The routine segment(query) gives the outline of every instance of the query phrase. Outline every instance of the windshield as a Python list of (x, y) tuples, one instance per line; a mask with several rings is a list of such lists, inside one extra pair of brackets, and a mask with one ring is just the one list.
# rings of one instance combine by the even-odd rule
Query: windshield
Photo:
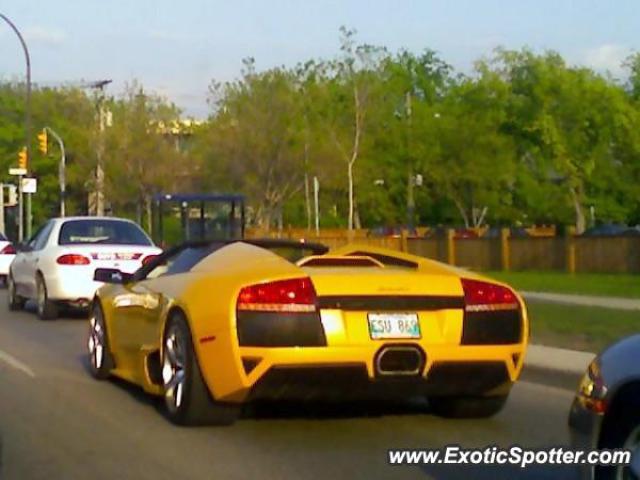
[(59, 236), (59, 245), (107, 244), (112, 245), (135, 245), (150, 246), (153, 244), (142, 229), (132, 222), (115, 220), (93, 220), (79, 220), (67, 221), (62, 225)]

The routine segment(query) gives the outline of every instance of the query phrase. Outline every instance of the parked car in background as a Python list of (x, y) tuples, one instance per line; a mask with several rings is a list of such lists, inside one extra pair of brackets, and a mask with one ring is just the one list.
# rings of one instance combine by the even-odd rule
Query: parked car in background
[(25, 244), (21, 244), (8, 273), (7, 281), (9, 309), (20, 310), (28, 299), (36, 299), (38, 316), (43, 320), (57, 318), (59, 306), (66, 304), (86, 308), (91, 301), (96, 291), (102, 284), (93, 280), (96, 268), (115, 268), (127, 273), (132, 273), (162, 252), (139, 226), (130, 220), (107, 217), (68, 217), (49, 220)]
[(586, 479), (640, 479), (640, 334), (626, 338), (606, 349), (591, 363), (580, 384), (570, 411), (569, 422), (573, 447), (586, 450), (597, 449), (628, 449), (632, 451), (632, 461), (630, 466), (608, 466), (584, 467), (582, 477)]
[[(458, 228), (454, 228), (454, 239), (462, 239), (479, 238), (479, 234), (476, 230), (469, 228), (462, 227)], [(426, 238), (431, 238), (446, 237), (447, 231), (450, 227), (438, 226), (427, 230), (424, 236)]]
[(632, 227), (622, 224), (605, 223), (607, 224), (596, 225), (590, 228), (585, 231), (581, 236), (590, 237), (610, 236), (629, 235), (640, 235), (640, 229), (637, 227)]
[[(525, 238), (530, 236), (529, 232), (525, 228), (521, 227), (509, 227), (509, 234), (511, 238)], [(482, 236), (482, 238), (500, 238), (501, 236), (502, 227), (490, 227)]]
[(403, 231), (406, 231), (408, 237), (412, 237), (414, 238), (418, 236), (417, 230), (413, 227), (403, 226), (379, 226), (371, 229), (367, 232), (367, 237), (390, 237), (399, 238), (402, 234)]
[(6, 279), (9, 271), (9, 267), (15, 256), (16, 251), (14, 247), (10, 241), (6, 237), (1, 231), (0, 234), (0, 281), (3, 285), (6, 284)]

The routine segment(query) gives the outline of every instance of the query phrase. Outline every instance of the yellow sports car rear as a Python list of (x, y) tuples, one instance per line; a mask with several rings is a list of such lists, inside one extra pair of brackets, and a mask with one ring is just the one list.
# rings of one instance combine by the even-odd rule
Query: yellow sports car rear
[(112, 374), (139, 384), (150, 393), (164, 395), (170, 420), (182, 424), (209, 422), (221, 424), (233, 421), (241, 404), (262, 399), (329, 400), (426, 397), (434, 412), (446, 416), (491, 416), (500, 410), (521, 370), (528, 336), (528, 325), (524, 301), (506, 285), (427, 259), (390, 250), (352, 245), (329, 252), (320, 246), (294, 242), (270, 241), (238, 241), (185, 245), (166, 253), (132, 277), (116, 272), (96, 272), (97, 279), (114, 283), (99, 290), (93, 304), (88, 345), (93, 375), (102, 379)]

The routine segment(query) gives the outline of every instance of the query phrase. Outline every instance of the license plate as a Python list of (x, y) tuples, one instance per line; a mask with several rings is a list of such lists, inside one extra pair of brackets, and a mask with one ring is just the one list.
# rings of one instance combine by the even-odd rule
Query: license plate
[(418, 320), (418, 315), (415, 313), (368, 313), (369, 332), (372, 339), (389, 339), (412, 338), (420, 338), (420, 328)]

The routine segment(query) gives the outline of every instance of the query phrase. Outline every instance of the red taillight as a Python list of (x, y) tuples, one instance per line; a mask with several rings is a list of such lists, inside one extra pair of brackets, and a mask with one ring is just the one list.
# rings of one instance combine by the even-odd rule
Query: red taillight
[(90, 259), (84, 255), (78, 254), (65, 254), (57, 258), (56, 262), (61, 265), (86, 265), (90, 264)]
[(146, 265), (152, 261), (160, 255), (152, 254), (143, 258), (142, 263), (142, 265)]
[(16, 253), (16, 251), (12, 244), (7, 244), (1, 251), (0, 249), (0, 254), (13, 255), (17, 254)]
[(298, 278), (253, 285), (242, 288), (238, 297), (237, 304), (237, 310), (266, 311), (289, 312), (312, 312), (316, 310), (316, 293), (310, 278)]
[(465, 308), (468, 311), (486, 311), (519, 309), (519, 304), (517, 298), (513, 291), (506, 287), (492, 283), (469, 279), (462, 279), (462, 284), (464, 292)]

